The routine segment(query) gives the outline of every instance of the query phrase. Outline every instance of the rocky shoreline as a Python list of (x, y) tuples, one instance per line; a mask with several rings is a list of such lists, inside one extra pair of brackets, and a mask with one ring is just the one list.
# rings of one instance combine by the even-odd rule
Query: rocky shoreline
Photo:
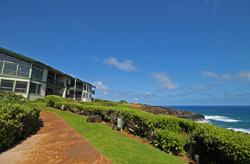
[(200, 114), (197, 114), (193, 112), (189, 111), (182, 111), (168, 108), (160, 106), (143, 105), (142, 106), (141, 104), (139, 109), (150, 113), (162, 115), (170, 115), (176, 117), (185, 119), (193, 121), (197, 121), (205, 119), (205, 116)]

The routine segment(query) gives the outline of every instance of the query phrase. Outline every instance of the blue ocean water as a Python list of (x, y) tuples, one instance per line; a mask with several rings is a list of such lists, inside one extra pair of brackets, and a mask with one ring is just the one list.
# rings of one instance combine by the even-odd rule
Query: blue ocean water
[(211, 124), (229, 129), (231, 129), (237, 131), (241, 131), (246, 133), (250, 133), (250, 106), (163, 106), (165, 107), (177, 110), (186, 111), (191, 111), (195, 113), (205, 115), (205, 120), (198, 121), (198, 122)]

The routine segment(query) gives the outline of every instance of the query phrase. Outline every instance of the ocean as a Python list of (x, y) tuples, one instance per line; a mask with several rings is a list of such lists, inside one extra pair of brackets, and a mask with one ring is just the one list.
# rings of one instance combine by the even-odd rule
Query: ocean
[(236, 131), (240, 131), (246, 133), (250, 133), (250, 106), (165, 106), (163, 107), (184, 111), (191, 111), (195, 113), (205, 115), (205, 119), (197, 122), (203, 123), (206, 123), (222, 127)]

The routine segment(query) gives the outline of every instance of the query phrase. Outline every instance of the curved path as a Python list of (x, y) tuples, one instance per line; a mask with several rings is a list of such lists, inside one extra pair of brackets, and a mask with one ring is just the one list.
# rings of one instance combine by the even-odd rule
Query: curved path
[(37, 130), (34, 135), (33, 135), (14, 147), (0, 154), (0, 164), (11, 164), (18, 163), (22, 164), (39, 163), (71, 163), (69, 164), (78, 163), (85, 164), (89, 163), (98, 164), (111, 164), (111, 162), (103, 155), (98, 151), (85, 139), (74, 129), (65, 121), (61, 118), (51, 112), (41, 111), (39, 121), (39, 125)]

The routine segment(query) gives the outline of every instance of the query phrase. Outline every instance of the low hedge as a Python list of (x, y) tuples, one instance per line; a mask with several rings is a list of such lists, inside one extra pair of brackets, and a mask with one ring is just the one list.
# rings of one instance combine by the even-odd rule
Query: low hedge
[(40, 109), (35, 106), (34, 104), (27, 102), (23, 96), (18, 96), (13, 93), (9, 92), (3, 93), (5, 91), (0, 91), (0, 95), (4, 95), (8, 97), (2, 97), (0, 96), (1, 103), (0, 104), (0, 152), (1, 152), (15, 143), (31, 134), (37, 126)]
[(49, 107), (53, 107), (55, 102), (66, 102), (68, 101), (64, 98), (60, 96), (54, 95), (47, 95), (45, 99), (46, 105), (47, 106)]
[(60, 102), (54, 102), (54, 107), (61, 109), (62, 105), (64, 105), (64, 109), (72, 110), (79, 114), (90, 115), (100, 115), (103, 120), (116, 124), (117, 116), (119, 115), (123, 117), (123, 129), (128, 129), (133, 133), (149, 140), (152, 144), (169, 153), (178, 154), (187, 152), (191, 155), (197, 154), (200, 155), (200, 162), (207, 163), (250, 163), (250, 136), (243, 133), (228, 130), (223, 128), (208, 124), (199, 123), (175, 117), (163, 115), (156, 115), (142, 111), (123, 107), (102, 106), (88, 105), (84, 105), (76, 103)]

